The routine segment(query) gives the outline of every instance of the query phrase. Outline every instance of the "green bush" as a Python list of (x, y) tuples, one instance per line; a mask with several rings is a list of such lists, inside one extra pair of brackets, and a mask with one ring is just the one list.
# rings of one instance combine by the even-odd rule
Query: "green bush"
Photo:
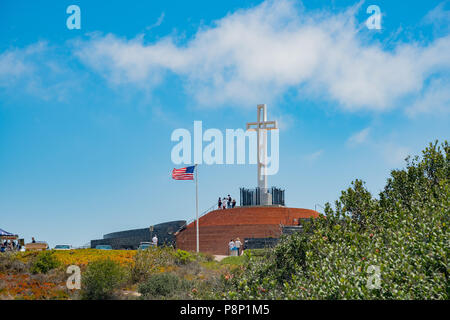
[(180, 295), (180, 292), (189, 289), (189, 283), (185, 280), (171, 273), (164, 273), (160, 274), (156, 274), (149, 277), (145, 282), (140, 284), (138, 290), (143, 296), (143, 298), (148, 299), (159, 299), (170, 298), (175, 296)]
[(159, 272), (166, 267), (175, 265), (174, 249), (165, 247), (161, 248), (159, 247), (157, 248), (153, 248), (142, 250), (138, 250), (134, 258), (134, 263), (131, 269), (131, 280), (135, 283), (144, 281), (149, 278), (153, 274)]
[[(355, 180), (349, 189), (343, 191), (333, 210), (330, 204), (325, 205), (325, 215), (304, 223), (302, 233), (283, 237), (265, 260), (250, 258), (244, 271), (227, 280), (232, 286), (227, 295), (228, 298), (251, 299), (448, 299), (450, 290), (449, 281), (449, 269), (447, 257), (449, 251), (450, 173), (450, 147), (446, 141), (440, 146), (434, 143), (424, 150), (422, 158), (408, 158), (406, 169), (393, 171), (378, 199), (374, 197), (366, 190), (363, 181)], [(372, 272), (379, 267), (379, 277)]]
[(270, 251), (270, 249), (248, 249), (244, 251), (244, 254), (251, 255), (253, 257), (262, 257), (262, 258), (266, 256)]
[(17, 254), (16, 254), (12, 252), (6, 252), (4, 253), (0, 253), (0, 272), (15, 273), (20, 273), (25, 272), (27, 267), (26, 264), (21, 261), (17, 258)]
[(215, 256), (209, 253), (205, 253), (199, 252), (197, 255), (199, 262), (210, 262), (215, 261)]
[(182, 265), (195, 261), (196, 259), (194, 255), (186, 251), (178, 249), (179, 250), (176, 250), (174, 254), (175, 260), (177, 264), (182, 264)]
[(55, 256), (54, 256), (52, 251), (42, 251), (37, 255), (31, 263), (30, 271), (34, 274), (40, 273), (44, 273), (44, 274), (51, 270), (60, 266), (60, 263)]
[(99, 260), (88, 263), (86, 271), (82, 274), (81, 283), (82, 283), (81, 294), (82, 299), (89, 300), (104, 300), (114, 298), (114, 292), (122, 286), (126, 281), (126, 273), (123, 267), (118, 263), (109, 259)]

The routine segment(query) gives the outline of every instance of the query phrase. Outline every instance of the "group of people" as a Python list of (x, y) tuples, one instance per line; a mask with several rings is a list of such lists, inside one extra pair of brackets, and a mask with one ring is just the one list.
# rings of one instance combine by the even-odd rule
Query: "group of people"
[(239, 256), (241, 255), (241, 251), (242, 243), (241, 243), (239, 238), (236, 238), (236, 240), (231, 239), (229, 243), (228, 242), (229, 250), (229, 255), (232, 256)]
[(21, 248), (20, 244), (17, 242), (13, 240), (5, 240), (1, 245), (0, 251), (2, 252), (7, 251), (19, 251)]
[(230, 209), (235, 207), (236, 205), (236, 200), (231, 198), (231, 197), (229, 194), (227, 197), (223, 197), (223, 199), (219, 197), (218, 202), (218, 208), (221, 209)]

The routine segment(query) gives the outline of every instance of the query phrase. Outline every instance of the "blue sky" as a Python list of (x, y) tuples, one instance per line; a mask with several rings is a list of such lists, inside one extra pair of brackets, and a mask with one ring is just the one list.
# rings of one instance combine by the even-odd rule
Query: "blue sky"
[[(170, 175), (173, 166), (170, 155), (175, 143), (170, 140), (171, 133), (179, 127), (192, 131), (194, 119), (203, 121), (203, 128), (231, 129), (244, 128), (247, 121), (256, 121), (256, 104), (267, 103), (270, 120), (278, 120), (280, 128), (280, 169), (277, 175), (269, 177), (269, 184), (286, 188), (287, 206), (309, 208), (338, 198), (341, 191), (357, 178), (363, 179), (372, 193), (377, 194), (382, 189), (391, 169), (403, 167), (405, 156), (419, 154), (429, 141), (449, 139), (450, 66), (450, 1), (234, 1), (17, 1), (5, 0), (0, 5), (0, 227), (29, 239), (33, 236), (54, 246), (59, 243), (82, 245), (109, 232), (144, 227), (171, 220), (193, 218), (195, 214), (195, 187), (192, 182), (171, 180)], [(239, 186), (255, 187), (256, 183), (256, 165), (202, 165), (199, 171), (200, 210), (208, 209), (218, 198), (229, 193), (239, 201)], [(368, 5), (378, 5), (382, 11), (381, 30), (369, 30), (365, 25)], [(81, 8), (81, 30), (68, 30), (66, 8), (74, 3)]]

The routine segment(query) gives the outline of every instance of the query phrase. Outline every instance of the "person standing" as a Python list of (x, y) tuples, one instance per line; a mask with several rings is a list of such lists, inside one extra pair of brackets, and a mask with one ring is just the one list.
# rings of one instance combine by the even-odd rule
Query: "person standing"
[(220, 197), (219, 196), (218, 203), (218, 208), (221, 209), (222, 207), (222, 201)]
[(228, 244), (229, 248), (229, 255), (231, 256), (235, 247), (235, 244), (232, 238)]
[(32, 237), (32, 243), (36, 243), (35, 239), (36, 238)]
[(236, 201), (234, 198), (232, 201), (232, 207), (233, 209), (236, 205)]
[(152, 239), (153, 245), (155, 247), (157, 247), (158, 241), (158, 239), (156, 233)]
[(235, 242), (235, 246), (237, 250), (237, 255), (240, 256), (241, 252), (240, 253), (240, 249), (242, 245), (242, 243), (241, 243), (239, 238), (237, 238)]

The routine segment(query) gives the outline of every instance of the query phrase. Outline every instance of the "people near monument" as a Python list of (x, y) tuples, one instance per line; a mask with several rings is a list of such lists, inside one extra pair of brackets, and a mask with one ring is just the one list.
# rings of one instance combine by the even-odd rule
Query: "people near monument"
[(236, 203), (236, 201), (229, 195), (225, 197), (219, 197), (218, 202), (218, 208), (221, 209), (230, 209), (235, 207)]
[(241, 243), (239, 238), (237, 238), (235, 242), (235, 246), (237, 251), (237, 255), (240, 256), (241, 252), (241, 249), (242, 243)]
[(235, 247), (235, 243), (232, 238), (228, 244), (229, 248), (229, 254), (230, 256), (233, 255), (233, 251)]
[(156, 233), (152, 239), (153, 244), (156, 248), (157, 247), (158, 239)]

